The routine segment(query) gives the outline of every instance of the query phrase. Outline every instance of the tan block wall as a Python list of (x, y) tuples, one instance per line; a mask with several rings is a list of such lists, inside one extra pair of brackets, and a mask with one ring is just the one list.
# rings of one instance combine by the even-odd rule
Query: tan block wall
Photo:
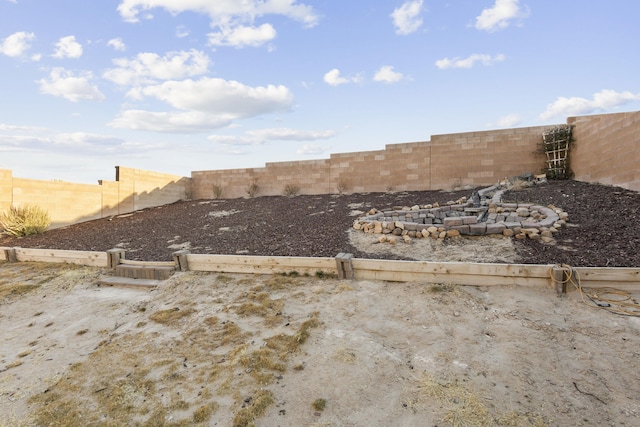
[(19, 178), (13, 178), (13, 205), (17, 207), (27, 205), (36, 205), (48, 212), (52, 220), (52, 228), (74, 223), (100, 218), (102, 203), (102, 192), (100, 186), (96, 185), (68, 183), (70, 182), (36, 180)]
[(0, 169), (0, 212), (3, 212), (10, 208), (12, 203), (13, 197), (12, 191), (13, 183), (12, 170)]
[(12, 177), (11, 170), (0, 170), (0, 208), (2, 212), (12, 206), (36, 205), (46, 210), (52, 218), (52, 228), (124, 213), (146, 208), (170, 203), (190, 197), (190, 178), (130, 168), (117, 167), (116, 181), (99, 181), (99, 185), (81, 184), (59, 181), (46, 181)]
[(568, 118), (567, 123), (573, 126), (573, 137), (574, 141), (570, 155), (570, 166), (575, 175), (576, 180), (588, 182), (594, 182), (622, 187), (636, 191), (640, 191), (640, 111), (634, 112), (588, 116), (572, 117)]
[(183, 199), (190, 198), (190, 179), (180, 176), (118, 166), (116, 168), (117, 180), (120, 184), (120, 203), (129, 208), (134, 207), (130, 210), (136, 210), (168, 204)]
[(223, 190), (222, 198), (246, 197), (249, 184), (255, 179), (259, 187), (258, 195), (282, 195), (287, 184), (294, 184), (300, 186), (300, 194), (317, 194), (338, 193), (338, 186), (345, 187), (347, 192), (411, 191), (449, 189), (466, 185), (475, 186), (490, 185), (504, 178), (529, 172), (539, 174), (544, 166), (545, 155), (537, 150), (544, 131), (554, 126), (542, 126), (503, 130), (442, 135), (433, 136), (431, 141), (387, 145), (384, 150), (332, 154), (329, 159), (312, 161), (269, 163), (263, 168), (203, 171), (192, 172), (193, 199), (213, 198), (213, 187), (218, 184)]
[(440, 135), (432, 135), (431, 168), (431, 189), (448, 189), (468, 185), (473, 187), (493, 184), (507, 177), (511, 177), (527, 173), (537, 174), (542, 173), (546, 158), (539, 145), (542, 141), (542, 136), (546, 130), (555, 126), (542, 126), (511, 129)]

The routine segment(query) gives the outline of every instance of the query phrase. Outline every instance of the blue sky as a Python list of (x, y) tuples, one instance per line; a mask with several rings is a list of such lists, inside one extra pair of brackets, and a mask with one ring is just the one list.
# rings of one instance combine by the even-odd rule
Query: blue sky
[(640, 2), (631, 0), (573, 1), (541, 0), (347, 0), (97, 0), (0, 0), (0, 168), (12, 169), (15, 177), (93, 183), (100, 179), (114, 179), (114, 166), (118, 165), (188, 176), (195, 170), (259, 167), (268, 162), (326, 158), (331, 153), (382, 149), (387, 144), (428, 140), (434, 134), (563, 123), (567, 116), (640, 110)]

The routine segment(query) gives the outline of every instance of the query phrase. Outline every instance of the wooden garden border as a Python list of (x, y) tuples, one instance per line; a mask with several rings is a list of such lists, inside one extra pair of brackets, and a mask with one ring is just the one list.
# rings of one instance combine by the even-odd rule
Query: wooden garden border
[[(567, 284), (567, 269), (554, 265), (442, 262), (385, 260), (353, 258), (350, 254), (339, 253), (335, 258), (323, 257), (300, 257), (192, 254), (187, 251), (178, 251), (173, 255), (174, 262), (155, 262), (125, 261), (123, 255), (119, 262), (135, 265), (175, 265), (178, 271), (196, 271), (230, 273), (270, 274), (298, 272), (296, 273), (314, 275), (319, 272), (333, 274), (337, 273), (339, 278), (346, 279), (439, 283), (480, 286), (506, 285), (547, 287), (554, 288), (560, 293), (572, 289)], [(0, 261), (19, 262), (31, 261), (74, 264), (98, 267), (115, 267), (109, 263), (110, 252), (102, 252), (0, 247)], [(573, 267), (573, 277), (579, 277), (582, 287), (610, 287), (631, 291), (640, 291), (640, 268), (600, 267)]]

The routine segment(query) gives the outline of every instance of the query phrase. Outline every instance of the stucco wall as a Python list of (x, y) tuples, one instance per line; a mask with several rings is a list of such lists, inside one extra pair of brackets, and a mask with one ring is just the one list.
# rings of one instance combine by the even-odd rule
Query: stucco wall
[(619, 186), (640, 192), (640, 111), (632, 112), (587, 116), (571, 117), (567, 120), (568, 124), (573, 126), (573, 137), (574, 141), (570, 155), (570, 166), (575, 175), (575, 180)]

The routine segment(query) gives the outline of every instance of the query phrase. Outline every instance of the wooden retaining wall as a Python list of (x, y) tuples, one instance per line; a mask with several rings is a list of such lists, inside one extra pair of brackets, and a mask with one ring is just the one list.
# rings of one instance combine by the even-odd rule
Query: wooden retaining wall
[(19, 262), (36, 262), (65, 263), (96, 267), (107, 267), (107, 253), (94, 251), (75, 251), (65, 250), (43, 249), (21, 248), (17, 247), (13, 248), (4, 247), (0, 247), (0, 261)]
[[(220, 255), (191, 254), (185, 251), (174, 253), (174, 264), (177, 271), (195, 271), (229, 273), (272, 274), (296, 272), (313, 276), (321, 272), (325, 274), (336, 274), (341, 278), (361, 280), (378, 280), (398, 282), (418, 282), (481, 286), (507, 285), (548, 287), (560, 291), (562, 283), (568, 280), (567, 271), (572, 271), (572, 279), (579, 279), (582, 286), (596, 288), (611, 287), (629, 291), (640, 291), (640, 268), (575, 267), (571, 270), (568, 266), (517, 264), (442, 262), (382, 260), (352, 258), (349, 254), (340, 254), (334, 258)], [(110, 266), (108, 252), (74, 251), (0, 247), (0, 262), (40, 262), (67, 263), (106, 268)], [(127, 260), (126, 263), (140, 265), (168, 265), (172, 262), (140, 262)], [(565, 289), (571, 292), (572, 286), (567, 283)]]

